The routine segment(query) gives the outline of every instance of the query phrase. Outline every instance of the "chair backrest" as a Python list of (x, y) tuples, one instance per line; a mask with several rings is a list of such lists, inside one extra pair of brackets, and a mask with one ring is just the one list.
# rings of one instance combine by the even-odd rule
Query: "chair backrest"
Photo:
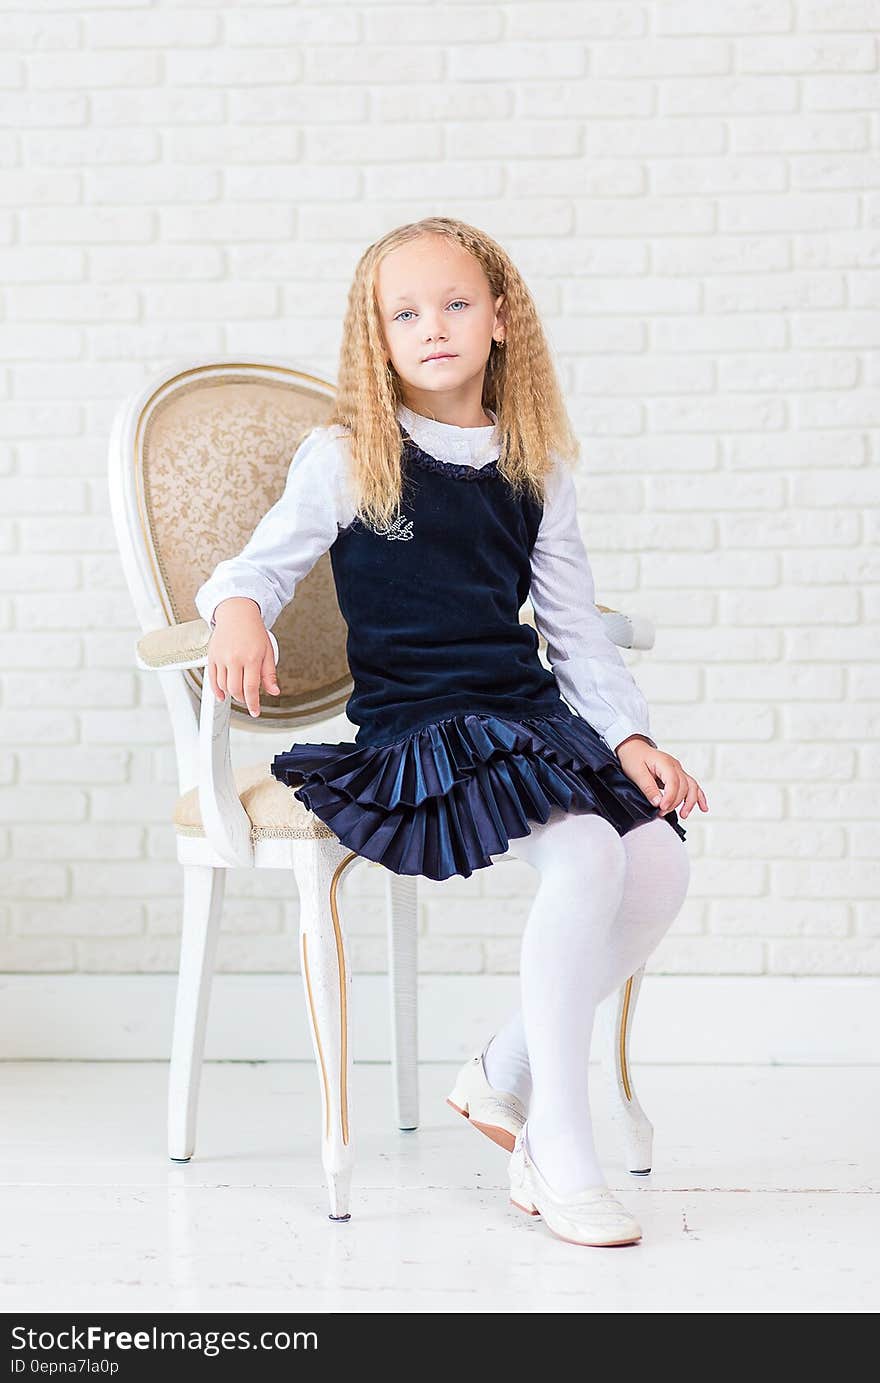
[[(264, 513), (281, 496), (292, 456), (305, 433), (328, 418), (334, 398), (334, 385), (295, 365), (253, 358), (249, 363), (222, 359), (167, 368), (119, 412), (111, 448), (111, 488), (114, 493), (114, 515), (129, 583), (144, 630), (198, 619), (193, 596), (221, 560), (238, 554)], [(329, 554), (322, 555), (272, 627), (279, 644), (280, 698), (261, 692), (262, 716), (253, 719), (245, 707), (232, 702), (233, 725), (250, 730), (274, 730), (310, 724), (343, 711), (353, 686), (346, 655), (347, 630), (337, 602)], [(182, 672), (196, 697), (201, 698), (203, 668)]]

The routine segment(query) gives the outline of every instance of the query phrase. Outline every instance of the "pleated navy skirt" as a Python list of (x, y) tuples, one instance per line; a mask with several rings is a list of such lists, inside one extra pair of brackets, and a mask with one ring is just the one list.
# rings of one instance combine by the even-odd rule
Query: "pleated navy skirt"
[[(323, 743), (297, 745), (273, 758), (271, 774), (295, 790), (295, 796), (330, 827), (344, 846), (400, 875), (417, 875), (440, 881), (455, 875), (465, 877), (493, 863), (491, 856), (506, 852), (510, 840), (530, 834), (532, 823), (546, 823), (553, 808), (599, 813), (622, 835), (660, 814), (624, 772), (614, 752), (587, 721), (561, 703), (565, 712), (515, 719), (480, 713), (458, 715), (435, 721), (387, 744)], [(673, 809), (663, 817), (684, 841), (687, 835)]]

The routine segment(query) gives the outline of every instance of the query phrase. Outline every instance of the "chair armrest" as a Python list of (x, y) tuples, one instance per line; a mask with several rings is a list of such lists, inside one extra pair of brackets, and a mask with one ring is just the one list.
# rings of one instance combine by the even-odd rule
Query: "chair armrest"
[[(215, 852), (230, 866), (252, 867), (254, 852), (250, 820), (239, 798), (231, 758), (230, 733), (232, 698), (227, 695), (221, 702), (203, 678), (199, 722), (198, 772), (198, 793), (201, 816), (206, 838)], [(157, 629), (142, 636), (136, 646), (136, 663), (140, 668), (164, 673), (206, 666), (208, 646), (213, 630), (205, 620), (199, 619)], [(276, 666), (279, 658), (279, 646), (272, 631), (268, 631)]]
[(211, 687), (203, 682), (201, 698), (199, 736), (198, 796), (202, 822), (206, 836), (213, 849), (231, 866), (252, 867), (254, 850), (251, 832), (251, 823), (238, 795), (231, 758), (230, 727), (232, 700), (228, 695), (220, 702)]
[(648, 617), (628, 614), (597, 603), (596, 607), (605, 622), (608, 633), (613, 642), (620, 646), (639, 650), (652, 648), (655, 641), (655, 628), (652, 621)]
[[(612, 642), (620, 646), (635, 649), (650, 649), (655, 643), (655, 629), (651, 620), (644, 616), (631, 615), (597, 603), (596, 608), (602, 616), (608, 635)], [(535, 621), (534, 610), (530, 602), (526, 602), (520, 613), (521, 621), (530, 625), (537, 630)], [(539, 633), (539, 644), (542, 649), (546, 648), (546, 641)]]
[[(199, 619), (164, 627), (145, 634), (137, 642), (135, 659), (137, 666), (145, 670), (182, 670), (206, 665), (208, 644), (213, 631), (210, 625), (203, 619)], [(279, 658), (279, 646), (272, 630), (268, 631), (276, 666)]]
[(144, 670), (172, 670), (203, 666), (207, 660), (207, 648), (212, 630), (206, 621), (200, 618), (195, 620), (167, 626), (147, 633), (137, 641), (135, 663)]

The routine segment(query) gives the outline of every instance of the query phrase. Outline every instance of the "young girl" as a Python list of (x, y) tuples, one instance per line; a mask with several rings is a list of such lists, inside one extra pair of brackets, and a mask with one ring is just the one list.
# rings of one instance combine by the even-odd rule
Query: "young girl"
[[(577, 524), (575, 486), (567, 465), (578, 453), (536, 307), (522, 278), (503, 249), (478, 229), (451, 218), (433, 217), (394, 230), (365, 250), (349, 292), (333, 417), (303, 438), (292, 460), (284, 493), (260, 522), (240, 556), (221, 562), (195, 596), (198, 612), (213, 625), (207, 671), (216, 697), (235, 696), (258, 715), (260, 688), (280, 694), (268, 630), (321, 554), (329, 550), (354, 689), (345, 710), (358, 729), (354, 742), (299, 744), (274, 758), (271, 771), (351, 849), (397, 873), (440, 880), (490, 866), (507, 852), (535, 866), (540, 881), (522, 938), (521, 1009), (460, 1072), (448, 1101), (511, 1153), (510, 1199), (573, 1244), (605, 1245), (638, 1242), (641, 1227), (608, 1189), (594, 1147), (588, 1095), (588, 1061), (596, 1006), (646, 960), (677, 915), (687, 891), (689, 865), (680, 818), (707, 802), (699, 783), (649, 737), (647, 706), (595, 606), (592, 574)], [(538, 657), (538, 633), (518, 615), (528, 597), (547, 644), (549, 671)]]

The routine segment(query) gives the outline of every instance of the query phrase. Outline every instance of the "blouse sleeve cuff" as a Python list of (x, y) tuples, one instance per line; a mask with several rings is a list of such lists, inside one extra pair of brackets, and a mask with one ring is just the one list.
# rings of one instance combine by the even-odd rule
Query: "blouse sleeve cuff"
[(233, 586), (230, 590), (222, 587), (212, 589), (206, 584), (197, 591), (194, 602), (197, 610), (213, 629), (216, 625), (216, 610), (225, 599), (245, 597), (254, 601), (259, 608), (261, 617), (268, 631), (283, 607), (274, 595), (244, 584)]
[(615, 751), (624, 740), (633, 735), (638, 735), (648, 742), (654, 748), (658, 747), (656, 743), (641, 726), (623, 718), (620, 718), (602, 732), (602, 736), (611, 749)]

